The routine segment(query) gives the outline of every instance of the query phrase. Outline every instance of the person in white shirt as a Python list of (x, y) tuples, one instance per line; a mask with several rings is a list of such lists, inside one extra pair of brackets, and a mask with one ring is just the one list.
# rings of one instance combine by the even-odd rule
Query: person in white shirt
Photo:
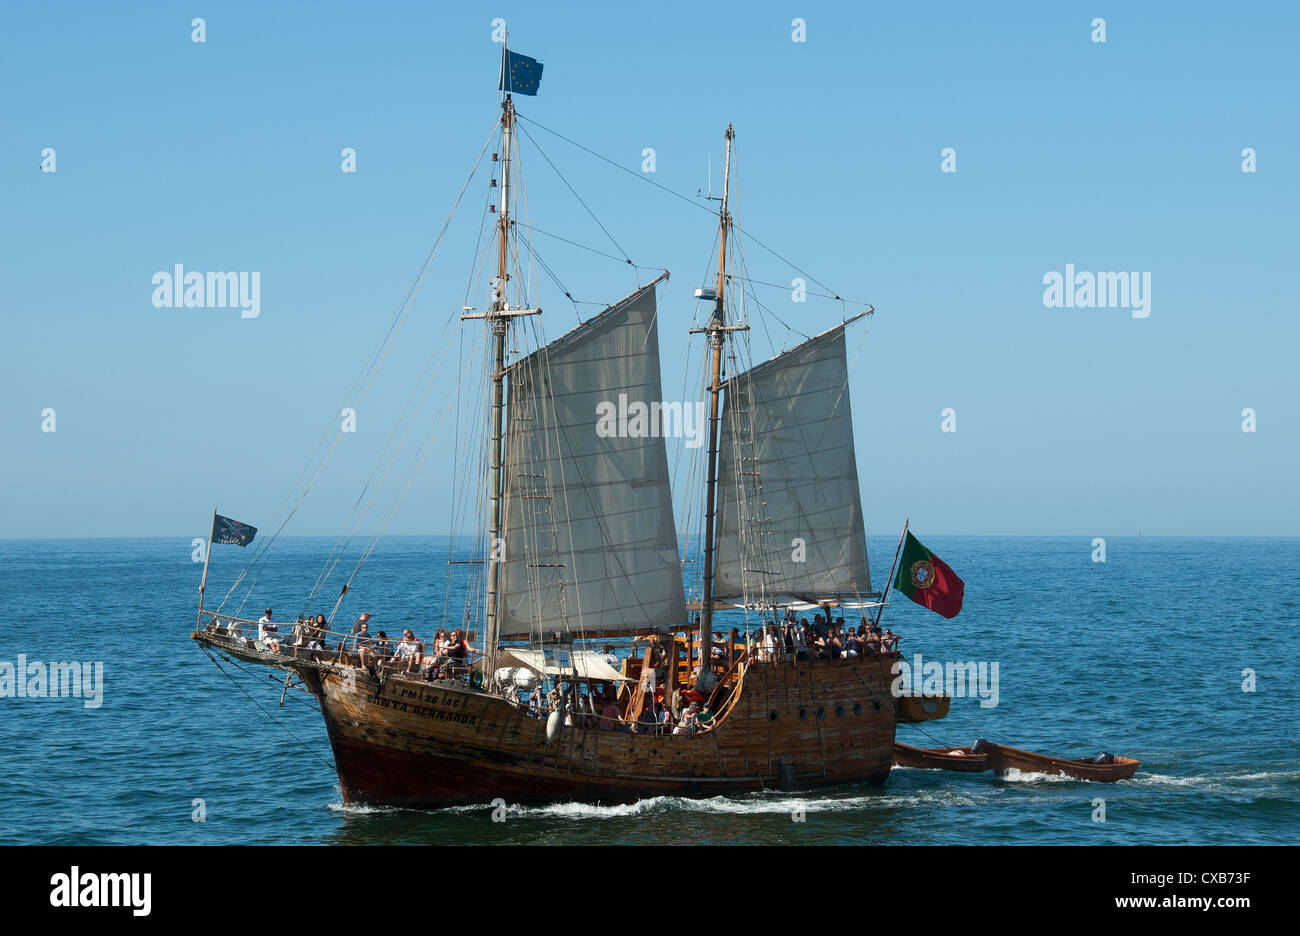
[(280, 645), (277, 633), (278, 629), (276, 625), (272, 623), (272, 609), (267, 608), (263, 617), (258, 620), (258, 639), (269, 647), (271, 652), (280, 653)]
[(778, 652), (778, 639), (776, 634), (774, 625), (765, 625), (763, 642), (765, 662), (777, 662), (780, 658)]
[(418, 667), (420, 660), (420, 644), (416, 641), (412, 629), (404, 629), (402, 638), (397, 645), (395, 652), (396, 658), (395, 662), (409, 672), (413, 666)]
[(683, 713), (679, 722), (672, 732), (674, 735), (681, 734), (687, 734), (695, 732), (698, 715), (700, 708), (698, 702), (692, 702)]

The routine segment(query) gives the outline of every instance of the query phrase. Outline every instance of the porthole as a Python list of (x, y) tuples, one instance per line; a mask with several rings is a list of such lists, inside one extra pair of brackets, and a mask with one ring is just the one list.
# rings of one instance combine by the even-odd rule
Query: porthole
[(845, 708), (841, 705), (836, 707), (836, 717), (843, 717), (845, 713)]
[(822, 720), (826, 717), (826, 712), (824, 708), (819, 708), (817, 712), (817, 720)]
[(807, 710), (802, 707), (799, 711), (799, 716), (800, 720), (806, 720), (807, 714)]
[(862, 706), (860, 701), (855, 701), (853, 708), (854, 715), (862, 715)]
[(769, 713), (769, 720), (773, 722), (778, 721), (778, 712), (774, 710)]

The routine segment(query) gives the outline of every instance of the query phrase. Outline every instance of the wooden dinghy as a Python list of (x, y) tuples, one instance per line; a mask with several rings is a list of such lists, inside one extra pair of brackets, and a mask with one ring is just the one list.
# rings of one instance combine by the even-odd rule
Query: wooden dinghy
[(897, 766), (931, 769), (939, 769), (963, 772), (979, 772), (991, 769), (990, 758), (986, 753), (977, 753), (970, 747), (954, 747), (923, 749), (896, 742), (894, 746), (893, 763)]
[(1064, 759), (1008, 747), (981, 740), (978, 744), (979, 751), (988, 753), (991, 766), (1000, 775), (1013, 768), (1029, 773), (1038, 773), (1063, 775), (1082, 780), (1109, 782), (1128, 779), (1134, 775), (1141, 763), (1136, 759), (1102, 754), (1096, 759)]
[(932, 695), (904, 693), (897, 697), (897, 720), (901, 723), (915, 723), (946, 718), (949, 713), (951, 697), (945, 694)]

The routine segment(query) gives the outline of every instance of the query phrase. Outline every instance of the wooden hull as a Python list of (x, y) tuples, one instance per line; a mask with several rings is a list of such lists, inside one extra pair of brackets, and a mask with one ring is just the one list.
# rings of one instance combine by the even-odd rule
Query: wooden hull
[(1095, 764), (1084, 761), (1057, 758), (986, 742), (983, 742), (983, 749), (987, 749), (994, 771), (1001, 774), (1010, 769), (1017, 769), (1024, 772), (1063, 775), (1078, 779), (1099, 782), (1110, 782), (1132, 778), (1140, 764), (1139, 760), (1117, 756), (1112, 764)]
[(752, 665), (742, 676), (734, 705), (712, 730), (686, 735), (657, 735), (564, 726), (555, 740), (547, 743), (545, 722), (527, 716), (505, 700), (456, 682), (429, 683), (390, 676), (382, 685), (361, 670), (299, 668), (304, 682), (320, 699), (345, 801), (424, 808), (501, 800), (511, 803), (564, 800), (618, 802), (656, 795), (708, 796), (772, 788), (793, 789), (856, 782), (884, 782), (892, 765), (896, 707), (889, 693), (891, 656), (881, 658)]
[(922, 749), (895, 742), (894, 747), (894, 765), (927, 769), (939, 769), (963, 772), (979, 772), (992, 769), (988, 755), (971, 753), (971, 748), (946, 748)]

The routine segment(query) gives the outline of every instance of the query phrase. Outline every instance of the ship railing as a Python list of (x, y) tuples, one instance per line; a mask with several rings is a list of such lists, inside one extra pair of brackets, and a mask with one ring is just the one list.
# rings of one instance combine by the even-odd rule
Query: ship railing
[[(268, 623), (281, 647), (280, 656), (298, 659), (318, 659), (331, 656), (334, 662), (352, 665), (351, 661), (359, 657), (355, 639), (357, 635), (349, 631), (320, 630), (315, 624), (308, 621), (296, 622), (273, 622)], [(241, 638), (251, 647), (258, 648), (259, 621), (211, 610), (202, 612), (208, 619), (205, 632), (219, 636)], [(395, 650), (403, 637), (386, 635), (388, 646), (382, 657), (387, 664), (399, 658)], [(422, 663), (432, 656), (433, 638), (424, 639), (417, 635), (415, 639), (424, 649), (420, 656)], [(377, 630), (368, 634), (367, 656), (379, 656)], [(467, 645), (469, 656), (465, 664), (454, 669), (469, 669), (474, 659), (483, 655), (483, 651)], [(313, 648), (311, 644), (319, 641), (321, 647)], [(273, 653), (269, 648), (261, 652)]]

